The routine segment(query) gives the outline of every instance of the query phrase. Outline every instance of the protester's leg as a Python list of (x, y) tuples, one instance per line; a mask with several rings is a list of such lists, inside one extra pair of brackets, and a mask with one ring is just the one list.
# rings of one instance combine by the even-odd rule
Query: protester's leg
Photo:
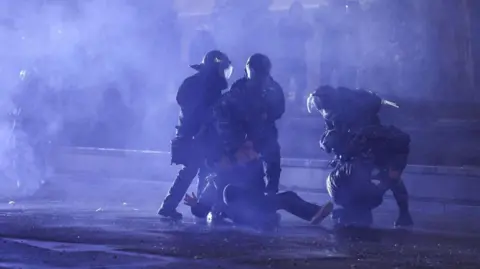
[(314, 225), (320, 222), (329, 215), (333, 209), (333, 203), (329, 202), (321, 206), (305, 201), (294, 192), (290, 191), (285, 192), (272, 196), (266, 196), (267, 202), (264, 204), (270, 207), (269, 210), (284, 210), (304, 220), (312, 222)]

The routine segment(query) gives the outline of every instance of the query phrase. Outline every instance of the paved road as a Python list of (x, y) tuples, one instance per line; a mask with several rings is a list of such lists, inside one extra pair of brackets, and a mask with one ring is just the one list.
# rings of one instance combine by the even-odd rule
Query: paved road
[[(480, 235), (475, 229), (469, 230), (460, 226), (463, 220), (424, 214), (416, 216), (418, 230), (404, 231), (385, 229), (332, 231), (328, 222), (322, 227), (313, 227), (285, 215), (279, 231), (269, 234), (263, 234), (240, 227), (211, 227), (193, 223), (188, 214), (184, 224), (163, 223), (155, 214), (154, 208), (134, 199), (124, 202), (120, 199), (105, 201), (93, 200), (63, 199), (60, 203), (44, 197), (37, 200), (19, 200), (11, 203), (5, 202), (0, 205), (0, 268), (177, 268), (181, 269), (196, 268), (276, 268), (280, 269), (301, 268), (458, 268), (480, 268)], [(391, 211), (377, 212), (377, 220), (385, 227), (395, 216)], [(425, 231), (432, 224), (444, 233)]]
[(277, 232), (269, 234), (263, 234), (246, 229), (230, 227), (211, 227), (192, 223), (174, 224), (161, 221), (150, 213), (127, 206), (106, 210), (82, 208), (70, 208), (53, 204), (48, 204), (31, 206), (23, 203), (5, 206), (0, 212), (0, 235), (2, 239), (0, 265), (6, 268), (209, 268), (378, 268), (480, 268), (480, 239), (475, 236), (456, 236), (427, 233), (392, 230), (334, 231), (320, 227), (310, 227), (301, 223), (287, 220)]

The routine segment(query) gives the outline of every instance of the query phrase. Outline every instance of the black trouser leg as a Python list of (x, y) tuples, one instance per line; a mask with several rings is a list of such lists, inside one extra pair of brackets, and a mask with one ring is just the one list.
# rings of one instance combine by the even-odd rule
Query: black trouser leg
[(409, 195), (403, 180), (399, 179), (394, 183), (392, 184), (391, 189), (392, 192), (400, 211), (401, 212), (405, 212), (409, 211)]
[(401, 213), (408, 212), (409, 208), (408, 202), (409, 198), (408, 192), (404, 183), (401, 179), (401, 176), (408, 162), (410, 138), (408, 134), (393, 126), (379, 126), (375, 129), (379, 135), (380, 134), (386, 143), (381, 143), (379, 147), (377, 147), (376, 159), (377, 166), (382, 169), (378, 179), (381, 181), (379, 186), (383, 189), (384, 192), (391, 190)]
[(399, 215), (396, 222), (395, 221), (395, 226), (409, 226), (413, 225), (413, 221), (409, 209), (409, 197), (408, 192), (404, 183), (399, 177), (394, 178), (390, 178), (386, 176), (381, 179), (380, 185), (385, 192), (391, 190), (396, 201), (397, 205), (399, 209)]
[(284, 210), (298, 217), (307, 221), (310, 221), (320, 209), (320, 206), (307, 202), (301, 198), (295, 193), (290, 191), (279, 193), (275, 195), (264, 195), (260, 191), (250, 190), (230, 185), (224, 189), (224, 199), (226, 204), (230, 207), (234, 207), (238, 214), (242, 216), (242, 218), (250, 218), (254, 216), (261, 218), (272, 214), (279, 210)]
[(409, 195), (406, 187), (404, 182), (400, 177), (407, 164), (408, 156), (408, 151), (403, 154), (398, 154), (394, 160), (394, 164), (393, 169), (398, 170), (398, 178), (390, 179), (391, 183), (391, 187), (390, 188), (396, 201), (399, 208), (400, 212), (405, 212), (409, 211)]
[(399, 212), (409, 212), (409, 195), (405, 185), (403, 181), (400, 177), (396, 178), (390, 178), (386, 170), (381, 177), (379, 186), (384, 193), (389, 190), (391, 190), (394, 197), (399, 208)]
[(270, 193), (274, 193), (278, 192), (280, 176), (281, 176), (281, 159), (280, 146), (275, 136), (263, 146), (261, 151), (263, 162), (264, 160), (266, 166), (265, 171), (267, 182), (266, 191)]
[(165, 198), (161, 208), (165, 210), (175, 210), (183, 198), (187, 191), (190, 185), (197, 174), (199, 170), (198, 166), (183, 166), (169, 190), (168, 194)]

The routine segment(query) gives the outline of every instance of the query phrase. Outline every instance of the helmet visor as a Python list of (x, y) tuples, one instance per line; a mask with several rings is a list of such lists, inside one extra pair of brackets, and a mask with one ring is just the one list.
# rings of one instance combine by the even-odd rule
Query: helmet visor
[(231, 75), (232, 77), (233, 71), (233, 66), (231, 64), (226, 68), (224, 70), (224, 76), (227, 80), (230, 79)]
[(307, 99), (307, 111), (310, 113), (318, 112), (319, 113), (324, 117), (327, 117), (327, 111), (323, 108), (322, 103), (322, 99), (316, 95), (310, 94), (308, 98)]
[(306, 106), (307, 104), (307, 110), (309, 113), (318, 112), (319, 112), (319, 109), (317, 105), (320, 101), (318, 96), (314, 96), (313, 94), (310, 94), (307, 99)]
[(245, 68), (245, 72), (247, 79), (251, 79), (253, 75), (252, 73), (254, 72), (252, 71), (249, 64), (247, 64)]

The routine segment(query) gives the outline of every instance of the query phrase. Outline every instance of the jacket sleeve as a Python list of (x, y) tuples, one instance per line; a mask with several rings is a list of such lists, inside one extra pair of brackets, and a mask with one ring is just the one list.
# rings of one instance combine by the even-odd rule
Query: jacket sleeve
[(178, 90), (176, 97), (177, 104), (183, 109), (189, 107), (193, 107), (198, 99), (196, 98), (192, 98), (192, 92), (195, 87), (195, 84), (192, 78), (186, 78), (188, 79), (184, 80)]
[(243, 145), (245, 138), (244, 132), (240, 126), (241, 122), (239, 116), (238, 100), (236, 100), (239, 96), (230, 91), (222, 97), (218, 103), (215, 107), (214, 112), (214, 124), (222, 146), (223, 151), (229, 158), (233, 156), (238, 149)]
[(267, 115), (270, 120), (275, 121), (281, 118), (285, 112), (286, 103), (285, 98), (284, 92), (282, 88), (277, 82), (273, 81), (273, 87), (270, 88), (267, 92), (265, 97), (268, 104), (268, 115)]

